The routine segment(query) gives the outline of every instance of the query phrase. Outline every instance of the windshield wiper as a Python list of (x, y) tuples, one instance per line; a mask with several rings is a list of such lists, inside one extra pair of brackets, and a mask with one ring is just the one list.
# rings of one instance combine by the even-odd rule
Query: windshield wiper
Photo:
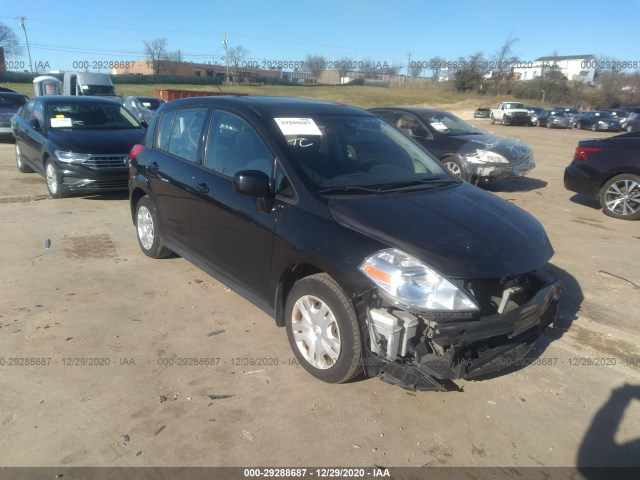
[(378, 188), (373, 188), (358, 186), (336, 186), (332, 187), (328, 187), (324, 188), (318, 190), (317, 193), (321, 194), (344, 193), (381, 193), (381, 190)]
[(456, 184), (460, 182), (450, 178), (431, 178), (433, 179), (428, 179), (410, 180), (402, 182), (399, 182), (381, 186), (381, 190), (386, 192), (391, 191), (410, 189), (413, 189), (417, 187), (422, 188), (426, 186), (435, 187), (443, 185), (447, 185)]

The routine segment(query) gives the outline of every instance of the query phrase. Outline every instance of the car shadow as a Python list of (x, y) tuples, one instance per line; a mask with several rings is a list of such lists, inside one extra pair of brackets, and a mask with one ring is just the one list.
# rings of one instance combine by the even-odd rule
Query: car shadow
[[(615, 478), (638, 478), (638, 467), (640, 467), (640, 436), (624, 443), (618, 443), (615, 438), (627, 408), (634, 401), (640, 401), (640, 385), (626, 384), (613, 390), (608, 400), (593, 417), (591, 424), (584, 437), (577, 454), (577, 468), (586, 479)], [(626, 467), (614, 470), (610, 467)], [(630, 471), (630, 467), (634, 467), (634, 471)]]
[[(499, 377), (526, 368), (532, 364), (540, 363), (544, 360), (537, 361), (551, 344), (561, 338), (569, 329), (574, 320), (578, 318), (578, 313), (584, 298), (579, 282), (568, 272), (550, 263), (540, 270), (540, 272), (561, 282), (562, 287), (556, 319), (544, 332), (537, 341), (533, 349), (520, 361), (499, 371), (473, 378), (472, 380), (487, 380)], [(550, 362), (554, 360), (550, 358), (546, 360)]]
[(600, 202), (587, 196), (580, 194), (574, 194), (569, 200), (574, 203), (592, 208), (600, 211), (601, 207)]
[(487, 191), (494, 192), (524, 192), (536, 190), (547, 186), (549, 182), (529, 177), (519, 177), (521, 178), (496, 180), (484, 183), (482, 182), (477, 185)]

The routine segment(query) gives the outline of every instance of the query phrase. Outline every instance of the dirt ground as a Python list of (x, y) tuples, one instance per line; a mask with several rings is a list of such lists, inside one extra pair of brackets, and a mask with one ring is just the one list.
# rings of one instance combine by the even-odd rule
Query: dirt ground
[(284, 329), (245, 300), (180, 257), (152, 261), (140, 252), (128, 211), (127, 193), (49, 200), (42, 177), (17, 173), (12, 143), (0, 143), (0, 286), (0, 466), (480, 466), (535, 467), (592, 465), (640, 465), (640, 264), (640, 222), (617, 221), (563, 188), (562, 174), (579, 139), (608, 134), (490, 125), (488, 121), (474, 121), (477, 126), (522, 139), (533, 147), (538, 167), (527, 178), (490, 184), (486, 189), (528, 210), (543, 222), (556, 252), (549, 269), (565, 283), (560, 322), (546, 333), (527, 365), (483, 381), (459, 382), (463, 392), (408, 392), (373, 378), (344, 385), (322, 384), (294, 363)]

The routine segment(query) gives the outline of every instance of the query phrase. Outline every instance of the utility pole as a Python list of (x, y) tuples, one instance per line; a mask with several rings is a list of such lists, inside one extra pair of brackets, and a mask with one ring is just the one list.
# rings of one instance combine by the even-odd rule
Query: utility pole
[(16, 17), (19, 19), (20, 23), (20, 27), (23, 29), (25, 37), (29, 60), (30, 72), (33, 73), (33, 69), (30, 51), (30, 48), (27, 34), (25, 24), (25, 20), (27, 20), (27, 18), (23, 16), (19, 17)]
[(225, 32), (222, 43), (224, 44), (225, 50), (226, 71), (226, 81), (228, 85), (230, 82), (229, 68), (228, 49), (228, 37), (226, 32)]
[(408, 56), (407, 73), (406, 77), (405, 78), (405, 83), (406, 83), (410, 74), (411, 60), (411, 52), (410, 52), (406, 54)]

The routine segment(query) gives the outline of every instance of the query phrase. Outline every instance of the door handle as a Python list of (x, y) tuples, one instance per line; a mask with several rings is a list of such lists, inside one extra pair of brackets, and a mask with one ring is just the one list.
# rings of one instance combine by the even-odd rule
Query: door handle
[(199, 193), (204, 194), (209, 192), (209, 189), (206, 183), (202, 182), (203, 183), (197, 183), (195, 186), (196, 189)]

